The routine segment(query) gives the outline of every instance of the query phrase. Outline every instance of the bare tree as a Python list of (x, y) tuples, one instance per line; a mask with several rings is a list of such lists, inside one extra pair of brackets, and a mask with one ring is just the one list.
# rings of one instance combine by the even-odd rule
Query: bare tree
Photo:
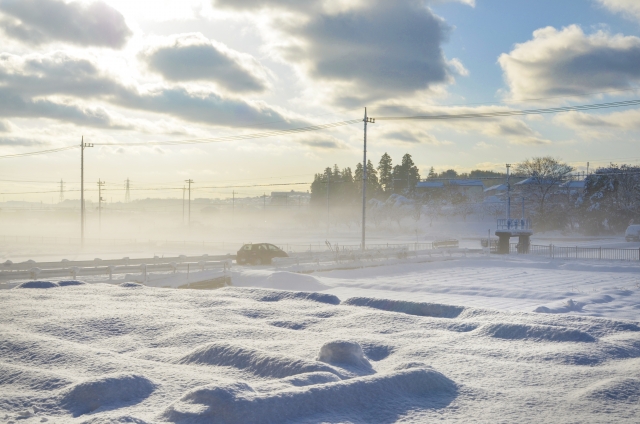
[(559, 186), (575, 168), (559, 160), (549, 156), (544, 157), (534, 157), (518, 164), (515, 169), (516, 173), (523, 176), (528, 176), (527, 180), (521, 182), (520, 184), (523, 189), (523, 193), (532, 203), (536, 204), (538, 213), (540, 218), (544, 217), (545, 213), (545, 204), (554, 193)]

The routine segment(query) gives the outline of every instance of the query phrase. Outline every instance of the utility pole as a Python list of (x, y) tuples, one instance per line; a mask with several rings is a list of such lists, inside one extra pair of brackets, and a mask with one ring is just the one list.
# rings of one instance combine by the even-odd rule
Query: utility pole
[(587, 166), (586, 171), (587, 177), (589, 174), (589, 162), (587, 162)]
[(507, 172), (507, 220), (511, 219), (510, 218), (510, 170), (511, 164), (506, 164)]
[(361, 249), (363, 253), (365, 250), (366, 228), (366, 193), (367, 171), (367, 161), (366, 157), (367, 149), (367, 123), (375, 123), (375, 118), (367, 118), (367, 111), (365, 106), (364, 120), (363, 118), (364, 126), (364, 137), (363, 158), (363, 162), (362, 166), (363, 170), (363, 186), (362, 191), (363, 195), (362, 212), (362, 230)]
[(64, 200), (64, 183), (62, 179), (61, 178), (60, 185), (60, 190), (59, 201), (61, 204)]
[(184, 181), (188, 183), (188, 224), (190, 227), (191, 219), (191, 184), (195, 182), (191, 179), (187, 179), (189, 180)]
[(85, 213), (84, 190), (84, 149), (90, 147), (94, 147), (93, 143), (84, 143), (82, 135), (80, 147), (81, 147), (81, 197), (80, 201), (81, 205), (81, 247), (84, 247)]
[(184, 227), (185, 219), (185, 193), (186, 189), (184, 185), (183, 186), (183, 191), (182, 208), (182, 224)]
[(330, 225), (330, 196), (329, 198), (330, 192), (330, 173), (327, 173), (326, 179), (327, 178), (326, 184), (327, 186), (327, 215), (327, 239), (329, 235)]
[(126, 191), (125, 194), (125, 203), (129, 203), (130, 201), (130, 181), (128, 177), (125, 182)]
[(101, 230), (101, 211), (102, 207), (101, 206), (103, 199), (101, 195), (101, 192), (102, 188), (105, 184), (105, 182), (99, 179), (98, 183), (99, 193), (99, 209), (98, 207), (99, 213), (99, 230)]

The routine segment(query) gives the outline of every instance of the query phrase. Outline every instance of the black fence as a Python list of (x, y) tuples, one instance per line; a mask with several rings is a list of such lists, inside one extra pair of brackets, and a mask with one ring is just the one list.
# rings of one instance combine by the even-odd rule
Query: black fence
[[(529, 253), (535, 255), (547, 257), (553, 259), (572, 259), (595, 260), (610, 260), (633, 261), (640, 261), (640, 248), (636, 249), (609, 248), (595, 247), (579, 247), (581, 246), (568, 247), (549, 245), (531, 245)], [(517, 249), (515, 244), (511, 244), (510, 250), (515, 253)]]

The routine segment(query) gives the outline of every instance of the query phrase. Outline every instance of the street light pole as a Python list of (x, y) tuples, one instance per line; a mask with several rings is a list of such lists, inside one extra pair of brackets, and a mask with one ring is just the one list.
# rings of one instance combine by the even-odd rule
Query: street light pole
[(91, 143), (84, 143), (82, 135), (80, 147), (81, 147), (81, 197), (80, 201), (81, 205), (81, 247), (84, 247), (85, 221), (85, 213), (84, 190), (84, 148), (91, 147), (95, 146)]
[(362, 191), (363, 195), (362, 204), (362, 228), (361, 247), (361, 251), (364, 252), (365, 250), (366, 232), (366, 193), (367, 171), (367, 123), (375, 123), (375, 118), (367, 118), (367, 110), (365, 106), (364, 120), (363, 118), (364, 126), (364, 137), (363, 158), (363, 162), (362, 166), (363, 172), (363, 184)]
[(188, 224), (190, 227), (191, 219), (191, 184), (195, 182), (191, 179), (189, 179), (184, 181), (187, 183), (188, 183)]

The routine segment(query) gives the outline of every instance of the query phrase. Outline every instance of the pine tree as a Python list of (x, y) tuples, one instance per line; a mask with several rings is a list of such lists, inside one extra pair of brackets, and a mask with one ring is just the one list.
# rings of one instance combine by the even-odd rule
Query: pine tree
[(379, 164), (377, 169), (379, 173), (379, 180), (382, 191), (387, 194), (391, 193), (393, 189), (393, 169), (392, 160), (390, 156), (385, 152), (380, 159)]
[(433, 179), (437, 178), (437, 174), (434, 169), (433, 167), (434, 166), (430, 167), (427, 178), (429, 179)]

